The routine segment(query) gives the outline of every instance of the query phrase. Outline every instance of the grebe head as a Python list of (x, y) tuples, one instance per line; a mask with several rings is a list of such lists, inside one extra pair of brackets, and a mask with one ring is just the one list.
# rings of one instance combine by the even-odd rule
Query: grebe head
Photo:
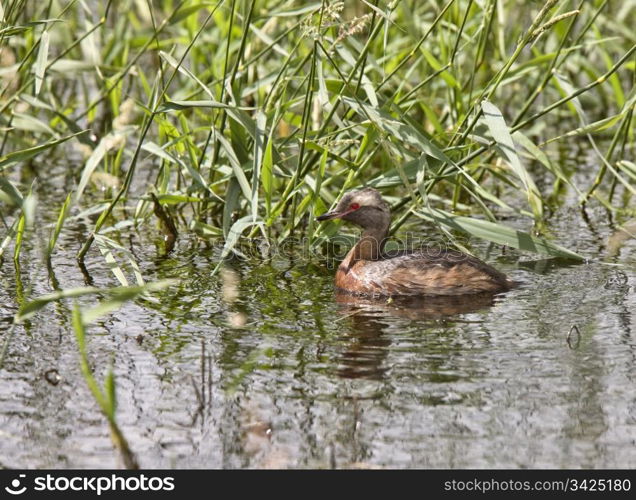
[(321, 221), (339, 218), (345, 220), (349, 221), (365, 229), (374, 229), (387, 230), (390, 224), (390, 210), (389, 206), (382, 198), (379, 192), (373, 188), (366, 188), (349, 192), (344, 195), (334, 210), (326, 213), (318, 217), (317, 220)]

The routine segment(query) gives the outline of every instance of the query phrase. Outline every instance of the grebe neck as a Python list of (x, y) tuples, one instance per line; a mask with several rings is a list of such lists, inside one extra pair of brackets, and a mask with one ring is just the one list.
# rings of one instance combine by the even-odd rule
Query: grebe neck
[(352, 261), (363, 260), (379, 260), (381, 257), (388, 233), (388, 228), (368, 228), (363, 233), (360, 239), (351, 251), (352, 255)]

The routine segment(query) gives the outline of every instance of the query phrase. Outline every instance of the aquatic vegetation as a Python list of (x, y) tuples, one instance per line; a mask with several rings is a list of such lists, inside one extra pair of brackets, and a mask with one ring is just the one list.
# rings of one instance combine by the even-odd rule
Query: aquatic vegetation
[[(215, 238), (222, 233), (227, 242), (225, 256), (242, 236), (258, 234), (279, 241), (299, 232), (320, 243), (326, 234), (311, 220), (346, 190), (362, 183), (381, 187), (390, 194), (408, 194), (394, 204), (407, 209), (401, 223), (416, 209), (427, 213), (438, 208), (472, 212), (498, 225), (496, 212), (525, 214), (538, 232), (554, 203), (552, 194), (567, 186), (579, 193), (581, 204), (593, 196), (612, 210), (625, 210), (629, 203), (616, 194), (618, 186), (633, 196), (633, 173), (628, 167), (634, 138), (634, 39), (627, 22), (634, 10), (633, 3), (550, 1), (536, 3), (475, 1), (422, 2), (409, 7), (400, 2), (318, 3), (222, 1), (213, 4), (185, 1), (148, 5), (138, 2), (105, 2), (89, 13), (83, 3), (25, 5), (17, 0), (5, 5), (0, 40), (3, 62), (1, 96), (3, 138), (0, 162), (5, 224), (17, 242), (25, 230), (29, 185), (16, 179), (27, 164), (42, 165), (32, 176), (43, 175), (48, 160), (67, 157), (74, 180), (72, 199), (60, 200), (59, 218), (47, 251), (50, 256), (68, 211), (105, 203), (79, 254), (83, 259), (98, 234), (127, 218), (137, 227), (153, 223), (151, 192), (166, 211), (178, 214), (182, 233), (206, 226)], [(592, 185), (572, 185), (571, 176), (552, 155), (558, 146), (576, 140), (591, 141), (600, 165)], [(519, 247), (503, 227), (495, 239)], [(596, 147), (597, 136), (612, 137), (606, 152)], [(511, 206), (510, 190), (526, 200)], [(136, 203), (132, 219), (120, 209)], [(153, 186), (140, 182), (141, 170)]]

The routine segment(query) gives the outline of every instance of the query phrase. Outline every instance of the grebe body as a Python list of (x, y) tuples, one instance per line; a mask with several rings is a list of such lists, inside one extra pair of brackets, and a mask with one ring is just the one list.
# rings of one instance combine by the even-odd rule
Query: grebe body
[(374, 188), (366, 188), (346, 193), (334, 210), (318, 217), (319, 221), (339, 218), (353, 223), (363, 228), (363, 235), (338, 267), (335, 278), (335, 285), (339, 290), (355, 294), (378, 296), (418, 296), (423, 295), (452, 296), (485, 293), (495, 293), (508, 290), (512, 284), (503, 273), (476, 258), (455, 250), (426, 248), (414, 251), (385, 252), (384, 247), (390, 224), (390, 208)]

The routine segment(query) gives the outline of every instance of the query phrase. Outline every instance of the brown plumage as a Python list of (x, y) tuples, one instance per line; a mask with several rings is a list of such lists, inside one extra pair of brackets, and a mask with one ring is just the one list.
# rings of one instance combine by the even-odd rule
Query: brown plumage
[(459, 295), (489, 292), (494, 293), (508, 290), (512, 284), (503, 273), (476, 258), (455, 250), (424, 249), (417, 251), (402, 251), (388, 254), (383, 251), (391, 219), (389, 206), (374, 188), (367, 188), (346, 193), (333, 211), (318, 217), (319, 221), (338, 218), (349, 221), (363, 228), (361, 239), (349, 252), (338, 268), (335, 279), (336, 288), (352, 293), (382, 296)]

